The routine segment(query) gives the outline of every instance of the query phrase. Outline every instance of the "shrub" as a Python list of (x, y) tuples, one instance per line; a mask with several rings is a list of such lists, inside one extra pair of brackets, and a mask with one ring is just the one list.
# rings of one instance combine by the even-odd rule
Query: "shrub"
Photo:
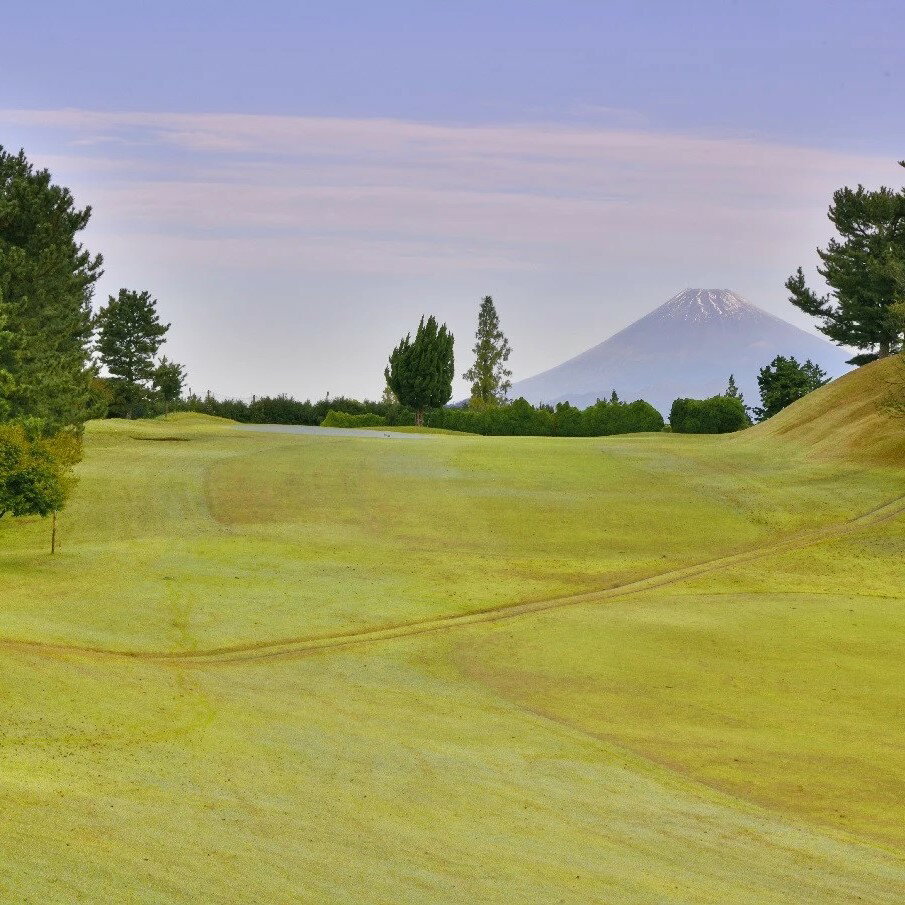
[(331, 409), (321, 423), (323, 427), (357, 428), (384, 426), (388, 423), (386, 418), (372, 413), (351, 414), (344, 412), (339, 412)]
[(672, 405), (669, 418), (671, 430), (678, 433), (711, 434), (733, 432), (748, 426), (750, 422), (743, 402), (737, 397), (719, 395), (702, 400), (683, 398), (676, 399)]

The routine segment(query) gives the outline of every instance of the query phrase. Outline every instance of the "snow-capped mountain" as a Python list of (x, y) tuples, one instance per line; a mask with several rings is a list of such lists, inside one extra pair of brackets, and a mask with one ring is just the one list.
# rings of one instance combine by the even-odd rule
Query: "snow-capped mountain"
[(756, 379), (758, 370), (778, 355), (795, 356), (800, 361), (810, 358), (834, 378), (850, 369), (845, 363), (852, 354), (759, 308), (727, 289), (687, 289), (623, 330), (585, 352), (547, 371), (514, 384), (509, 398), (523, 396), (533, 403), (569, 401), (581, 408), (609, 395), (614, 388), (625, 401), (642, 397), (666, 414), (676, 397), (704, 398), (723, 392), (732, 373), (748, 404), (757, 404), (759, 397)]

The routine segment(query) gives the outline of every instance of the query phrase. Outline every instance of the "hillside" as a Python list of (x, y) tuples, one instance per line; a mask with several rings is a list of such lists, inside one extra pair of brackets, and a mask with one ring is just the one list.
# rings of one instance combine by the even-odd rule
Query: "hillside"
[(809, 434), (847, 430), (831, 402), (843, 387), (843, 408), (882, 365), (850, 375), (759, 428), (726, 437), (656, 434), (603, 438), (494, 438), (430, 434), (413, 441), (258, 432), (206, 417), (89, 424), (75, 497), (59, 519), (60, 553), (49, 556), (46, 520), (0, 521), (0, 656), (4, 719), (0, 742), (0, 860), (15, 867), (0, 884), (0, 903), (88, 902), (349, 905), (509, 905), (524, 902), (713, 905), (899, 905), (905, 880), (902, 665), (905, 630), (905, 508), (900, 471), (806, 453)]
[(796, 402), (772, 418), (741, 435), (744, 440), (773, 439), (790, 442), (815, 458), (837, 458), (877, 465), (905, 466), (905, 418), (895, 418), (884, 409), (894, 386), (899, 385), (905, 394), (905, 367), (901, 358), (891, 357), (856, 369)]
[(706, 398), (724, 391), (731, 372), (749, 404), (758, 400), (757, 371), (777, 355), (794, 356), (803, 361), (809, 357), (834, 377), (847, 372), (847, 352), (760, 309), (733, 292), (722, 289), (687, 289), (612, 337), (559, 366), (514, 384), (510, 397), (523, 396), (533, 403), (567, 401), (584, 408), (616, 389), (622, 399), (644, 398), (666, 415), (673, 400), (678, 397)]

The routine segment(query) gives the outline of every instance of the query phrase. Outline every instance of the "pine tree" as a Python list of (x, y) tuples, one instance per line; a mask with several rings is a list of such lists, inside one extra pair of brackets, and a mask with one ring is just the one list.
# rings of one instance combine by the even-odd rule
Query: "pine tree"
[(130, 419), (147, 399), (155, 372), (154, 358), (163, 342), (170, 325), (160, 323), (156, 309), (156, 300), (146, 291), (141, 292), (121, 289), (116, 297), (110, 296), (107, 305), (101, 308), (96, 319), (98, 334), (96, 349), (101, 361), (113, 379), (114, 403), (111, 407), (115, 413), (124, 413)]
[(771, 417), (798, 399), (829, 382), (826, 373), (817, 365), (808, 359), (802, 364), (794, 357), (777, 356), (770, 364), (759, 370), (758, 379), (762, 406), (753, 408), (754, 413), (760, 421)]
[(851, 359), (851, 364), (861, 364), (896, 351), (902, 345), (902, 328), (889, 308), (901, 299), (902, 285), (901, 276), (905, 261), (905, 190), (897, 191), (884, 187), (872, 192), (860, 185), (855, 189), (843, 188), (835, 192), (828, 214), (841, 239), (832, 238), (825, 250), (817, 249), (822, 265), (817, 270), (832, 290), (827, 296), (819, 296), (807, 286), (801, 267), (786, 283), (792, 304), (822, 321), (818, 328), (835, 342), (868, 351)]
[(48, 170), (35, 170), (22, 152), (13, 156), (0, 147), (0, 295), (4, 299), (6, 330), (11, 334), (6, 351), (6, 370), (11, 376), (2, 392), (8, 418), (36, 418), (46, 436), (71, 426), (79, 430), (87, 415), (90, 385), (94, 372), (90, 359), (91, 301), (94, 285), (101, 274), (102, 259), (87, 252), (77, 238), (90, 219), (91, 208), (77, 209), (69, 189), (53, 184)]
[(610, 404), (618, 404), (620, 401), (617, 393), (614, 388), (611, 392), (610, 401), (609, 399)]
[(431, 315), (426, 322), (422, 316), (414, 341), (408, 333), (391, 354), (385, 376), (387, 385), (402, 404), (414, 409), (416, 413), (416, 425), (423, 425), (424, 408), (444, 406), (452, 396), (452, 382), (454, 374), (453, 339), (445, 324), (439, 327), (435, 318)]
[(179, 400), (184, 386), (186, 376), (184, 367), (178, 363), (169, 361), (166, 356), (162, 356), (159, 363), (153, 373), (153, 386), (156, 393), (164, 405), (164, 415), (168, 415), (170, 406)]
[(476, 342), (472, 350), (475, 356), (475, 363), (462, 377), (471, 383), (471, 397), (472, 401), (488, 404), (504, 403), (511, 385), (511, 371), (505, 367), (511, 353), (511, 348), (507, 339), (500, 328), (499, 318), (491, 296), (487, 296), (482, 300), (479, 310)]

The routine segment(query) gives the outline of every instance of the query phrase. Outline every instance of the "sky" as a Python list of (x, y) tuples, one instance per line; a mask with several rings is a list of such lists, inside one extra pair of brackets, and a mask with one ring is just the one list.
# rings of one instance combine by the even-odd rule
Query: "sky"
[(0, 86), (0, 145), (25, 152), (94, 211), (83, 240), (107, 262), (95, 303), (122, 287), (151, 290), (171, 328), (165, 353), (186, 365), (192, 390), (233, 396), (285, 392), (301, 397), (380, 395), (387, 354), (424, 312), (448, 323), (456, 337), (457, 373), (467, 370), (480, 298), (492, 294), (514, 351), (510, 362), (515, 378), (531, 376), (599, 342), (687, 287), (730, 288), (769, 311), (813, 331), (811, 322), (789, 304), (783, 282), (801, 264), (816, 282), (816, 249), (833, 234), (825, 214), (833, 190), (845, 184), (903, 185), (905, 148), (905, 2), (557, 0), (321, 2), (60, 2), (4, 7)]

